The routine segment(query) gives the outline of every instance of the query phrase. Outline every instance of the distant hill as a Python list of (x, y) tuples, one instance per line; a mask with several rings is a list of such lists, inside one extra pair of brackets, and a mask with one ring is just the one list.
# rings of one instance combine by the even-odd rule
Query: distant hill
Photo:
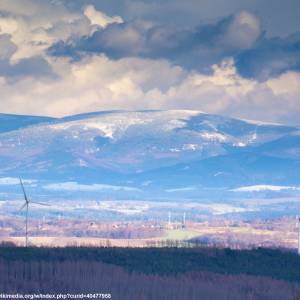
[(30, 116), (22, 115), (4, 114), (0, 113), (0, 133), (2, 133), (16, 130), (30, 126), (48, 122), (55, 120), (56, 119), (48, 117)]
[[(37, 117), (0, 114), (0, 178), (15, 178), (19, 176), (35, 181), (36, 190), (44, 194), (55, 194), (63, 192), (70, 196), (78, 191), (89, 194), (105, 192), (108, 196), (121, 191), (129, 197), (139, 192), (139, 197), (163, 196), (173, 197), (172, 190), (185, 191), (185, 196), (200, 190), (202, 194), (206, 188), (230, 190), (242, 186), (263, 184), (296, 186), (300, 184), (300, 136), (298, 127), (242, 120), (195, 111), (185, 110), (171, 110), (169, 111), (138, 111), (134, 112), (120, 111), (96, 112), (60, 118)], [(0, 185), (0, 189), (5, 190), (9, 185)]]

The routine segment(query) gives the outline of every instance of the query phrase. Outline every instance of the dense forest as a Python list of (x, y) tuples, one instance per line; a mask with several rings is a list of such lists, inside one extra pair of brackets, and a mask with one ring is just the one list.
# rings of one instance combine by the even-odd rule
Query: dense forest
[(0, 291), (8, 293), (54, 293), (68, 292), (77, 293), (81, 292), (90, 293), (112, 293), (112, 299), (148, 299), (251, 299), (300, 299), (300, 258), (294, 253), (268, 249), (236, 250), (212, 248), (178, 248), (174, 247), (156, 248), (82, 248), (78, 247), (56, 248), (20, 248), (6, 245), (0, 248)]

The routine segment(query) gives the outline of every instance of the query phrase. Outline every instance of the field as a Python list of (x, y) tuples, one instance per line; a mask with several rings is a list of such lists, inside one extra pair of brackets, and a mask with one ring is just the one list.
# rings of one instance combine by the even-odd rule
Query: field
[(185, 229), (169, 229), (167, 230), (166, 231), (166, 235), (161, 239), (172, 240), (187, 240), (191, 239), (200, 235), (201, 233), (200, 231)]
[[(250, 222), (240, 221), (216, 220), (201, 222), (188, 222), (185, 229), (175, 225), (174, 228), (167, 228), (168, 224), (138, 221), (130, 222), (105, 222), (67, 219), (49, 221), (40, 226), (38, 220), (31, 220), (29, 227), (29, 240), (31, 245), (38, 246), (56, 247), (71, 246), (104, 246), (127, 247), (138, 247), (161, 246), (162, 243), (167, 242), (171, 243), (185, 241), (212, 246), (236, 248), (269, 247), (277, 247), (291, 249), (296, 249), (297, 245), (297, 230), (294, 218), (285, 218), (269, 220), (254, 220)], [(20, 246), (24, 245), (24, 220), (7, 217), (2, 217), (0, 224), (0, 241), (10, 241)]]

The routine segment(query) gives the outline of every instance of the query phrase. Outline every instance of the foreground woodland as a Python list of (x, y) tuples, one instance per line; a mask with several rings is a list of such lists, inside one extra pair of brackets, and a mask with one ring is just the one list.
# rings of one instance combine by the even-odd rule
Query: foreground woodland
[(80, 248), (73, 247), (59, 248), (21, 248), (10, 245), (3, 245), (0, 249), (0, 291), (4, 293), (112, 293), (112, 299), (135, 299), (139, 300), (148, 299), (233, 299), (300, 299), (300, 258), (294, 253), (284, 251), (268, 249), (238, 250), (211, 248), (177, 248), (173, 247), (157, 248)]

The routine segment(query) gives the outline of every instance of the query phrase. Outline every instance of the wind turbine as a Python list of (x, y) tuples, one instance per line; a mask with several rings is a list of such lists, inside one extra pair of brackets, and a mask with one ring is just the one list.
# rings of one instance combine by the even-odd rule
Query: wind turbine
[(171, 227), (171, 212), (168, 212), (168, 226)]
[(184, 211), (183, 215), (182, 228), (186, 228), (186, 214)]
[(24, 209), (25, 207), (26, 211), (26, 215), (25, 228), (25, 246), (28, 247), (28, 220), (29, 204), (35, 204), (45, 206), (49, 206), (48, 204), (37, 202), (32, 201), (28, 199), (23, 183), (21, 179), (22, 178), (18, 178), (20, 179), (20, 184), (22, 188), (23, 193), (25, 202), (19, 210), (20, 211)]

